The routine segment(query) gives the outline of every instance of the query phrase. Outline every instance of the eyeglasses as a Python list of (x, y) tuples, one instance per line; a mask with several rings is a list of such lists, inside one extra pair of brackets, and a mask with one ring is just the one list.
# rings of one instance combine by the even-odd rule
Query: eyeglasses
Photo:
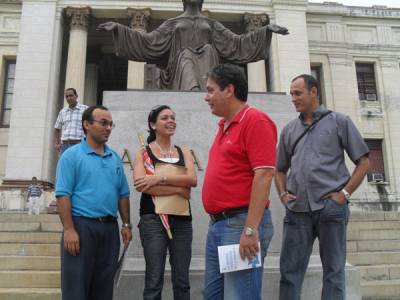
[(115, 127), (115, 123), (111, 122), (113, 121), (110, 122), (106, 120), (102, 119), (104, 120), (92, 120), (89, 122), (95, 122), (99, 123), (102, 127), (106, 127), (105, 128), (109, 126), (112, 129), (116, 128)]

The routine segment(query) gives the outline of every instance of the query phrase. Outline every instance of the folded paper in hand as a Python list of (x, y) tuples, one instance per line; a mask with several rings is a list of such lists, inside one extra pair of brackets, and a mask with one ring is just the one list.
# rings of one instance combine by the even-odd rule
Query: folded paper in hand
[[(154, 201), (155, 207), (155, 212), (158, 214), (166, 214), (173, 215), (188, 216), (190, 215), (189, 200), (180, 195), (176, 194), (175, 195), (165, 196), (156, 196)], [(160, 176), (177, 175), (182, 175), (186, 174), (186, 167), (182, 166), (164, 163), (157, 163), (155, 167), (155, 174)]]

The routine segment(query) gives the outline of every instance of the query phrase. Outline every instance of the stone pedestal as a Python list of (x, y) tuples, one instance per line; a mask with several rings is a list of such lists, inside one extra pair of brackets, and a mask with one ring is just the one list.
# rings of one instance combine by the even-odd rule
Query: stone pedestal
[[(217, 118), (211, 114), (208, 106), (204, 100), (205, 94), (200, 92), (170, 92), (130, 91), (128, 92), (105, 92), (103, 97), (105, 106), (110, 109), (114, 121), (117, 125), (110, 138), (109, 145), (122, 155), (127, 148), (132, 158), (139, 147), (138, 133), (147, 134), (147, 126), (146, 122), (149, 111), (156, 105), (167, 104), (176, 112), (177, 124), (177, 131), (174, 137), (174, 143), (182, 146), (186, 145), (193, 149), (204, 169), (207, 163), (209, 148), (217, 131)], [(124, 171), (130, 179), (131, 191), (131, 219), (134, 226), (133, 234), (134, 238), (124, 264), (120, 284), (116, 291), (116, 299), (134, 299), (140, 297), (144, 282), (144, 262), (142, 250), (136, 225), (139, 220), (139, 203), (140, 196), (132, 186), (132, 171), (127, 163)], [(193, 216), (193, 256), (191, 266), (191, 291), (193, 299), (201, 299), (201, 291), (203, 282), (204, 264), (204, 250), (209, 218), (204, 211), (201, 199), (201, 189), (205, 171), (198, 171), (198, 187), (192, 190), (191, 204)], [(278, 299), (279, 273), (279, 257), (282, 235), (282, 222), (284, 210), (273, 187), (270, 197), (272, 201), (271, 208), (275, 232), (269, 248), (269, 254), (265, 262), (264, 291), (265, 298), (272, 300)], [(266, 112), (277, 124), (279, 130), (297, 115), (293, 108), (289, 97), (283, 94), (260, 94), (249, 94), (249, 104)], [(310, 262), (310, 267), (306, 276), (303, 288), (303, 299), (311, 300), (320, 298), (322, 271), (318, 255), (313, 255)], [(353, 267), (349, 266), (346, 273), (347, 277), (347, 289), (348, 299), (355, 300), (361, 299), (358, 273)], [(167, 266), (164, 294), (165, 299), (172, 299), (169, 266)]]
[(265, 62), (266, 61), (262, 60), (261, 61), (250, 63), (247, 65), (248, 77), (248, 81), (249, 85), (248, 88), (250, 92), (266, 92), (267, 90), (267, 83), (265, 66)]

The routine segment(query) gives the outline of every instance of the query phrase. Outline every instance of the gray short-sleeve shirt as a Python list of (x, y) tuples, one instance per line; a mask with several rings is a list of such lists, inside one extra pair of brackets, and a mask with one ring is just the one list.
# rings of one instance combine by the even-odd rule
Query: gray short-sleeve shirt
[[(278, 149), (277, 164), (277, 170), (283, 172), (287, 173), (287, 190), (296, 196), (296, 200), (291, 201), (286, 205), (290, 210), (298, 212), (305, 212), (319, 210), (324, 207), (324, 202), (321, 198), (331, 192), (340, 191), (346, 184), (350, 178), (350, 174), (345, 164), (344, 149), (354, 164), (363, 156), (368, 155), (369, 150), (361, 135), (349, 117), (341, 113), (333, 112), (316, 123), (309, 131), (298, 143), (292, 157), (291, 156), (293, 145), (297, 139), (308, 126), (304, 121), (301, 115), (296, 119), (287, 124), (281, 133)], [(314, 113), (314, 121), (327, 111), (325, 107), (321, 106)]]

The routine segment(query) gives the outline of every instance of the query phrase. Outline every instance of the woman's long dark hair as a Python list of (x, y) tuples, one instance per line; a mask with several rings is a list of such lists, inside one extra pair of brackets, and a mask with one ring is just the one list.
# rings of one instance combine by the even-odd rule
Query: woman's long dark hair
[(159, 105), (161, 106), (157, 106), (151, 110), (148, 116), (148, 125), (149, 131), (148, 129), (149, 135), (147, 139), (147, 143), (149, 144), (155, 140), (156, 140), (156, 134), (155, 130), (151, 127), (151, 123), (156, 123), (158, 116), (160, 113), (162, 111), (166, 109), (172, 110), (171, 109), (169, 106), (165, 105)]

